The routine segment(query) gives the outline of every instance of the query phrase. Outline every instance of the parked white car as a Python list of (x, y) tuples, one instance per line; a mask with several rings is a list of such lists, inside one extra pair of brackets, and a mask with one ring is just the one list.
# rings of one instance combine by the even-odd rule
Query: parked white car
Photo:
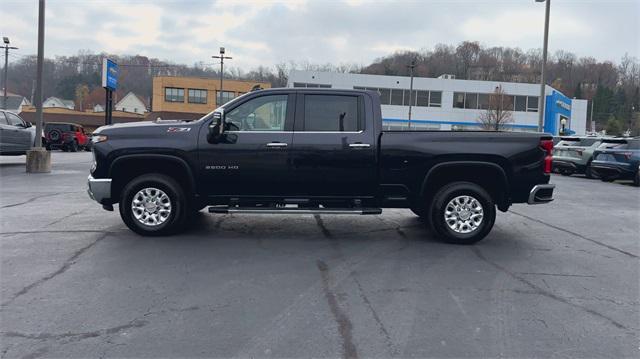
[(17, 115), (11, 112), (4, 110), (0, 110), (0, 155), (22, 155), (34, 145), (35, 141), (35, 128), (30, 123), (25, 121)]

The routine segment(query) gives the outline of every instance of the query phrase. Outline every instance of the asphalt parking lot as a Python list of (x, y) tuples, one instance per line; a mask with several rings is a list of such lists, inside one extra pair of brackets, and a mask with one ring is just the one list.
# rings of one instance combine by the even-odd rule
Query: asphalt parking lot
[(457, 246), (440, 243), (409, 210), (385, 210), (382, 216), (336, 216), (210, 215), (203, 212), (187, 234), (163, 238), (143, 238), (126, 229), (117, 212), (106, 212), (86, 196), (85, 183), (91, 161), (90, 153), (53, 153), (53, 173), (25, 175), (23, 157), (0, 158), (1, 352), (2, 358), (73, 357), (619, 357), (639, 357), (640, 301), (639, 275), (640, 189), (628, 185), (574, 177), (553, 176), (557, 201), (545, 206), (514, 205), (509, 213), (499, 213), (493, 232), (476, 246)]

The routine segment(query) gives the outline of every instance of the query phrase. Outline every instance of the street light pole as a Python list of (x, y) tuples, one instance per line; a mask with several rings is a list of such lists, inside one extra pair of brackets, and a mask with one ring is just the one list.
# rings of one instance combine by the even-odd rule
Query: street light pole
[[(221, 102), (216, 104), (219, 105), (217, 106), (222, 105), (222, 99), (223, 83), (224, 59), (232, 59), (232, 57), (226, 57), (224, 56), (225, 52), (225, 48), (221, 46), (219, 50), (221, 55), (217, 56), (212, 56), (212, 58), (219, 59), (220, 59), (220, 81), (219, 98), (219, 102)], [(218, 98), (216, 101), (218, 102)]]
[[(547, 59), (548, 37), (549, 26), (550, 4), (551, 0), (546, 0), (545, 18), (544, 37), (543, 46), (542, 63), (541, 74), (540, 93), (538, 111), (539, 115), (538, 124), (538, 131), (543, 132), (544, 122), (545, 98), (545, 72)], [(545, 0), (534, 0), (537, 2), (545, 2)]]
[(7, 92), (8, 78), (8, 58), (9, 50), (12, 49), (18, 49), (17, 47), (13, 47), (9, 46), (10, 41), (8, 37), (3, 37), (4, 46), (5, 50), (4, 76), (3, 84), (4, 84), (3, 107), (6, 111), (7, 107), (8, 109), (7, 104), (8, 96)]
[(410, 70), (410, 93), (409, 100), (408, 121), (408, 129), (411, 129), (412, 109), (414, 95), (413, 97), (413, 88), (414, 70), (415, 66), (416, 68), (415, 60), (412, 60), (411, 64), (407, 66)]
[(41, 135), (43, 128), (43, 111), (42, 107), (43, 87), (42, 83), (44, 59), (44, 43), (45, 21), (45, 0), (39, 0), (39, 14), (38, 37), (38, 45), (36, 79), (36, 94), (35, 98), (36, 112), (36, 136), (35, 148), (42, 148), (42, 140)]

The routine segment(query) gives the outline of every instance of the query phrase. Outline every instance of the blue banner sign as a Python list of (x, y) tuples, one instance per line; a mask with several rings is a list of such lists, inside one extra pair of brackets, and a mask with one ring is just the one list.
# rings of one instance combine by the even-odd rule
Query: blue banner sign
[(109, 89), (113, 91), (117, 89), (118, 75), (119, 71), (118, 66), (115, 62), (109, 59), (105, 58), (103, 59), (102, 76), (102, 87)]

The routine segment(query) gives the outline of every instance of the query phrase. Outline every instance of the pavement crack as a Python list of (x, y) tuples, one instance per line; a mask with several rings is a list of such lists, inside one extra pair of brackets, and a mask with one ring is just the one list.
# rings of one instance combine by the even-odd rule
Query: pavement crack
[(356, 284), (358, 290), (361, 298), (371, 313), (374, 319), (377, 324), (380, 331), (384, 336), (386, 345), (391, 352), (392, 356), (399, 354), (389, 333), (375, 309), (366, 294), (361, 283), (357, 277), (355, 272), (351, 272), (351, 276)]
[(88, 250), (94, 246), (103, 239), (107, 237), (110, 233), (105, 231), (103, 234), (93, 241), (87, 245), (79, 249), (70, 257), (55, 271), (44, 277), (30, 284), (23, 288), (15, 294), (6, 302), (2, 304), (3, 307), (7, 306), (21, 296), (27, 294), (31, 290), (60, 275), (67, 271), (72, 265), (76, 263), (77, 259)]
[(82, 213), (86, 211), (82, 210), (81, 210), (79, 211), (73, 212), (67, 215), (63, 216), (63, 217), (48, 224), (47, 226), (51, 226), (60, 222), (61, 222), (66, 219), (71, 217)]
[(321, 274), (322, 285), (323, 291), (331, 312), (338, 326), (338, 330), (342, 341), (342, 350), (343, 358), (357, 358), (358, 354), (357, 349), (353, 341), (353, 326), (349, 318), (340, 307), (335, 294), (331, 287), (331, 280), (327, 264), (321, 260), (317, 260), (317, 266)]
[(605, 320), (617, 328), (621, 329), (630, 330), (627, 327), (615, 320), (601, 313), (586, 307), (572, 302), (565, 298), (544, 289), (495, 262), (487, 259), (477, 247), (471, 247), (472, 252), (480, 259), (528, 287), (532, 289), (535, 293), (581, 310), (594, 316)]
[(609, 249), (626, 255), (633, 258), (639, 258), (639, 256), (629, 252), (607, 244), (587, 237), (578, 233), (565, 229), (543, 221), (520, 213), (510, 210), (509, 212), (522, 217), (526, 218), (530, 220), (544, 225), (557, 230), (567, 233), (595, 244)]
[(35, 196), (26, 200), (22, 202), (7, 205), (1, 206), (0, 205), (0, 209), (9, 208), (18, 206), (30, 203), (39, 199), (54, 196), (59, 195), (66, 192), (57, 192), (55, 193), (51, 193)]
[(31, 333), (26, 333), (11, 331), (7, 332), (3, 332), (3, 336), (8, 337), (25, 339), (46, 341), (49, 340), (54, 340), (69, 339), (73, 341), (99, 337), (105, 335), (109, 335), (116, 334), (125, 330), (133, 328), (139, 328), (148, 324), (148, 321), (135, 319), (126, 324), (108, 328), (95, 330), (95, 331), (84, 332), (48, 333), (39, 333), (35, 334)]
[(329, 231), (325, 225), (323, 220), (319, 214), (314, 214), (314, 218), (315, 218), (317, 224), (325, 238), (332, 239), (333, 237), (332, 233)]
[(552, 273), (532, 272), (520, 272), (517, 274), (528, 275), (549, 276), (567, 277), (571, 277), (592, 278), (596, 278), (596, 276), (592, 275), (569, 274), (556, 273)]

